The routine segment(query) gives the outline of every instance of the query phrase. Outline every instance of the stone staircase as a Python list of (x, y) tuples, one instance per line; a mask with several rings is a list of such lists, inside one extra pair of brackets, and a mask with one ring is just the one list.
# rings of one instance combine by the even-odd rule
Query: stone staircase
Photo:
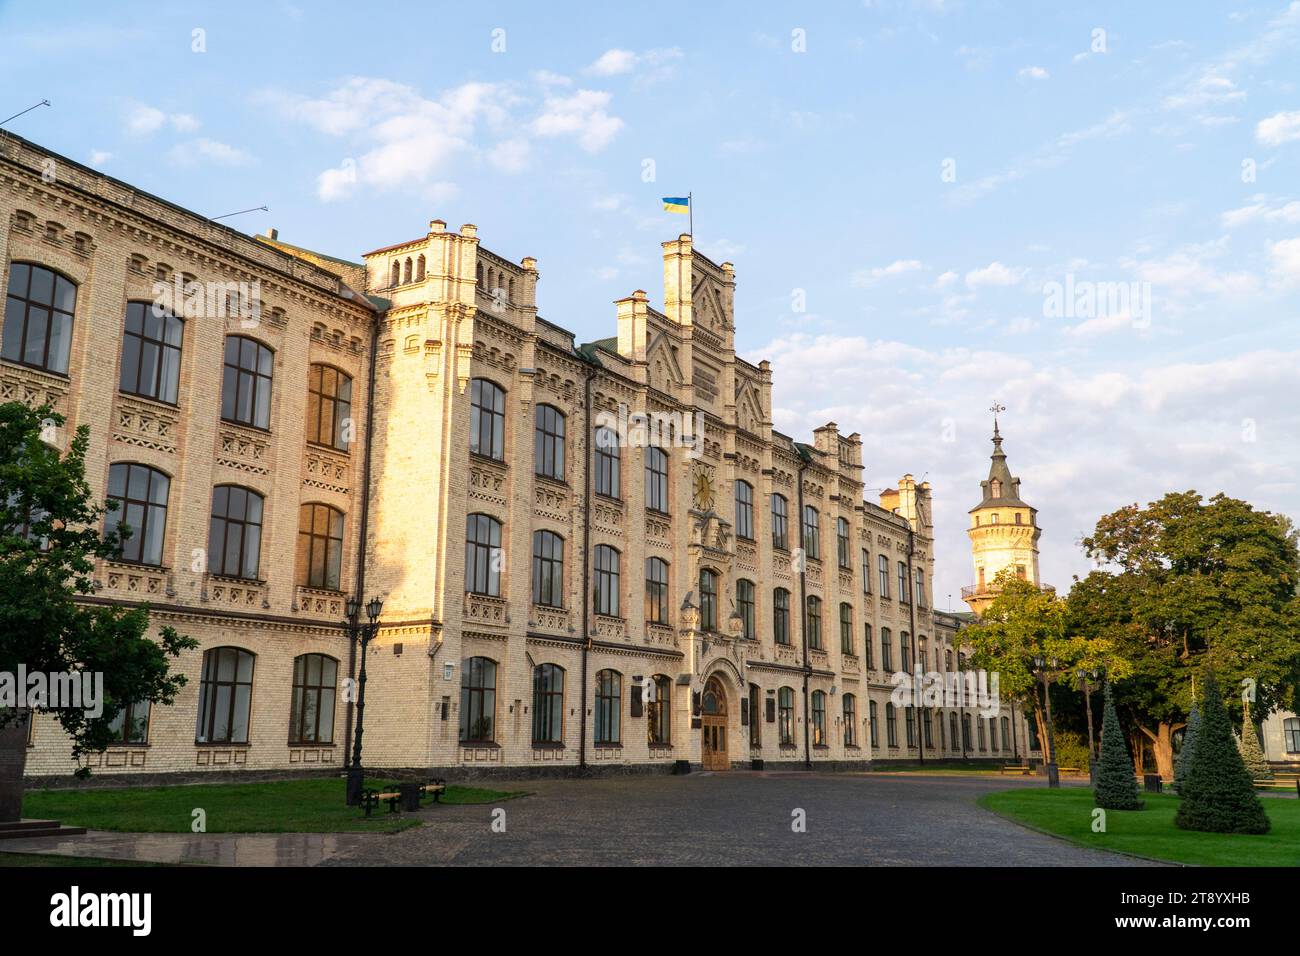
[(86, 833), (86, 829), (82, 827), (62, 826), (58, 820), (25, 819), (17, 821), (0, 822), (0, 840), (37, 838), (44, 837), (64, 837), (80, 835)]

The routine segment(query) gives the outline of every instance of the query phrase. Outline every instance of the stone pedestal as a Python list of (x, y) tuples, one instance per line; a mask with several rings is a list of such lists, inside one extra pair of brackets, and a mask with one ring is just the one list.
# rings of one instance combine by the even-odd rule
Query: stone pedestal
[(23, 792), (23, 779), (27, 750), (27, 728), (25, 719), (11, 722), (0, 730), (0, 823), (21, 820)]

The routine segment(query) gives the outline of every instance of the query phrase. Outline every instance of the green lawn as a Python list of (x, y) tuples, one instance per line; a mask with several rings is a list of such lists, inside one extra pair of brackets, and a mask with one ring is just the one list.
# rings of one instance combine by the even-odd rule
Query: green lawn
[[(199, 807), (206, 812), (206, 833), (366, 832), (394, 832), (420, 825), (420, 818), (411, 814), (390, 814), (382, 803), (368, 820), (360, 809), (345, 806), (343, 779), (311, 778), (282, 782), (202, 785), (92, 790), (51, 790), (27, 791), (22, 808), (25, 817), (58, 819), (66, 824), (122, 832), (191, 832), (192, 811)], [(449, 785), (441, 801), (447, 804), (473, 804), (494, 802), (520, 796), (523, 792), (507, 792)], [(367, 781), (367, 786), (383, 787), (386, 781)]]
[(1300, 800), (1267, 797), (1262, 800), (1272, 824), (1270, 833), (1263, 835), (1203, 833), (1178, 829), (1173, 823), (1179, 800), (1175, 795), (1142, 793), (1145, 809), (1138, 811), (1106, 811), (1106, 833), (1092, 833), (1093, 791), (1082, 788), (1052, 790), (1044, 788), (994, 792), (979, 799), (979, 805), (1015, 821), (1052, 833), (1084, 846), (1121, 851), (1174, 862), (1210, 866), (1300, 866)]

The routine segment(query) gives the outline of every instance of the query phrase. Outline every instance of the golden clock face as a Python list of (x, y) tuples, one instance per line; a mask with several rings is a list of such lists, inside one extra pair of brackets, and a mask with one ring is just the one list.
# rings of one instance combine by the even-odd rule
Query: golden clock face
[(696, 475), (694, 483), (695, 504), (699, 510), (708, 510), (712, 507), (714, 495), (712, 481), (708, 475), (702, 472)]

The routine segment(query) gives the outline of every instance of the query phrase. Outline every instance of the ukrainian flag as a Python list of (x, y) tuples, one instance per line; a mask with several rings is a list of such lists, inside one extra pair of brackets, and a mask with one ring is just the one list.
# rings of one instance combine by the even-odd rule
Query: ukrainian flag
[(672, 213), (685, 214), (689, 213), (689, 207), (690, 201), (689, 197), (664, 197), (662, 200), (664, 210)]

